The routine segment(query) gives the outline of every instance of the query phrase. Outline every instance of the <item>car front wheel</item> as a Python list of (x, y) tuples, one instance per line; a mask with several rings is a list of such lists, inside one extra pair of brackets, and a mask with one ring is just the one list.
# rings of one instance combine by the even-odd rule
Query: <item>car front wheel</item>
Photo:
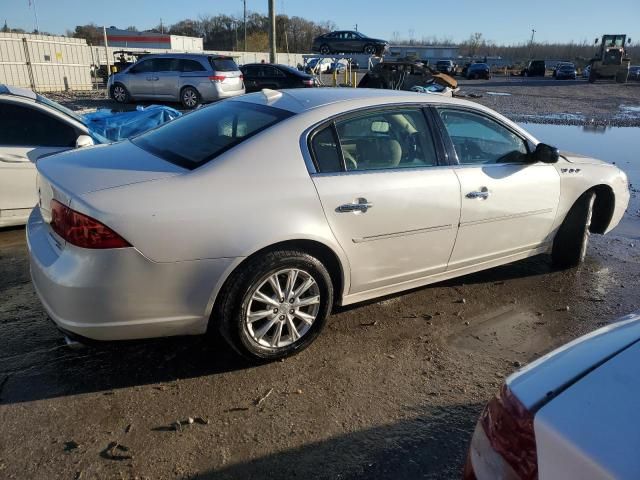
[(552, 250), (552, 261), (555, 266), (562, 268), (567, 268), (574, 267), (582, 263), (585, 257), (590, 234), (590, 227), (595, 197), (594, 192), (585, 192), (575, 203), (568, 213), (558, 231), (554, 240)]
[(185, 87), (181, 92), (180, 98), (183, 106), (188, 109), (192, 109), (198, 106), (201, 102), (201, 98), (199, 92), (195, 88), (191, 87)]
[(320, 52), (321, 54), (326, 55), (331, 53), (331, 50), (328, 45), (325, 44), (320, 47)]
[(280, 359), (300, 352), (314, 341), (324, 326), (333, 302), (333, 287), (329, 273), (323, 264), (316, 258), (304, 252), (295, 250), (277, 250), (262, 254), (250, 260), (234, 273), (225, 284), (213, 316), (219, 316), (221, 333), (236, 351), (253, 360), (266, 361)]

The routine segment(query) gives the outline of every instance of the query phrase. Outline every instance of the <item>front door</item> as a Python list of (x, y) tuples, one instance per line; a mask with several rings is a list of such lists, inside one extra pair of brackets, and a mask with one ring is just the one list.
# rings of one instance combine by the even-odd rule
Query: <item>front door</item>
[(439, 165), (434, 143), (423, 112), (420, 108), (400, 106), (373, 110), (340, 120), (315, 133), (312, 140), (312, 149), (319, 173), (312, 176), (330, 226), (339, 243), (347, 255), (351, 271), (351, 294), (397, 285), (444, 271), (455, 240), (460, 210), (459, 182), (452, 168)]
[(439, 108), (438, 112), (453, 145), (459, 164), (454, 168), (461, 185), (461, 214), (459, 231), (448, 269), (452, 270), (524, 253), (545, 245), (552, 240), (551, 230), (556, 214), (560, 192), (560, 179), (557, 171), (553, 165), (541, 163), (528, 163), (527, 156), (529, 149), (527, 141), (515, 131), (485, 113), (456, 108)]
[(126, 76), (126, 87), (131, 95), (136, 98), (151, 98), (154, 93), (156, 78), (153, 68), (154, 59), (147, 59), (139, 62), (128, 70)]

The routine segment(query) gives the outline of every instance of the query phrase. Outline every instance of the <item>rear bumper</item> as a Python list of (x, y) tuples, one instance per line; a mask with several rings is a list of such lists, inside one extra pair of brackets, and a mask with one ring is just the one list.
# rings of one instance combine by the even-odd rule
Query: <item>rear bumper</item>
[(197, 87), (203, 102), (211, 102), (227, 98), (229, 98), (245, 94), (246, 91), (243, 84), (242, 89), (227, 91), (223, 90), (221, 85), (207, 80), (208, 81), (201, 82)]
[(190, 262), (162, 263), (152, 262), (134, 248), (92, 250), (66, 245), (60, 246), (52, 235), (49, 226), (42, 219), (39, 209), (35, 207), (27, 224), (27, 242), (29, 251), (31, 276), (36, 292), (49, 316), (62, 330), (94, 340), (121, 340), (205, 333), (208, 322), (208, 310), (212, 292), (234, 259), (204, 260)]

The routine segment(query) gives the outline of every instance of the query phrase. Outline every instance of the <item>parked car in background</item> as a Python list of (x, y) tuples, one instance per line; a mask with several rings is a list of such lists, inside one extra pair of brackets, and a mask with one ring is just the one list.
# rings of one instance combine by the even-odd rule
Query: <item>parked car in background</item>
[(316, 75), (324, 73), (328, 73), (330, 69), (333, 62), (330, 58), (320, 58), (316, 57), (314, 58), (308, 59), (304, 67), (304, 72)]
[(528, 63), (527, 67), (522, 70), (521, 75), (527, 77), (544, 77), (546, 73), (546, 64), (544, 60), (533, 60)]
[(388, 42), (385, 40), (371, 38), (357, 31), (334, 31), (318, 36), (313, 40), (312, 51), (327, 55), (333, 53), (364, 53), (370, 55), (381, 55), (388, 46)]
[(628, 79), (631, 80), (640, 80), (640, 66), (630, 66)]
[(30, 90), (0, 84), (0, 227), (25, 224), (31, 210), (37, 202), (36, 173), (35, 163), (41, 158), (71, 149), (119, 140), (138, 134), (181, 115), (178, 111), (165, 106), (150, 106), (142, 110), (127, 112), (115, 112), (103, 110), (80, 115), (57, 103)]
[(107, 87), (112, 99), (119, 103), (126, 103), (130, 101), (145, 100), (175, 101), (181, 103), (185, 108), (192, 109), (200, 104), (244, 94), (245, 90), (242, 74), (232, 57), (203, 54), (160, 54), (146, 56), (124, 70), (109, 77)]
[(317, 86), (317, 82), (313, 76), (286, 65), (253, 63), (255, 64), (245, 64), (240, 68), (243, 74), (246, 91), (251, 92), (260, 90), (266, 88), (277, 90), (287, 88), (305, 88)]
[(453, 61), (451, 60), (439, 60), (436, 64), (435, 68), (438, 72), (445, 73), (450, 75), (454, 75), (455, 71), (455, 65)]
[(555, 78), (559, 80), (562, 79), (577, 79), (577, 73), (575, 65), (570, 63), (566, 63), (559, 66), (554, 73)]
[(640, 412), (637, 405), (640, 394), (640, 313), (636, 312), (567, 344), (544, 356), (510, 376), (482, 413), (474, 432), (463, 476), (464, 480), (523, 479), (562, 479), (566, 480), (605, 479), (640, 479), (640, 459), (638, 455)]
[(337, 73), (344, 72), (347, 68), (347, 64), (343, 62), (337, 61), (339, 62), (332, 62), (328, 71), (328, 73), (332, 73), (337, 72)]
[(349, 305), (548, 252), (557, 267), (577, 266), (584, 258), (590, 232), (606, 233), (618, 224), (629, 202), (628, 178), (615, 166), (577, 155), (563, 154), (537, 140), (513, 122), (476, 102), (410, 92), (367, 89), (313, 88), (253, 93), (202, 108), (125, 142), (61, 154), (38, 161), (38, 207), (32, 211), (27, 230), (32, 280), (45, 309), (61, 330), (100, 341), (212, 332), (227, 339), (236, 350), (253, 359), (272, 360), (294, 354), (309, 345), (320, 333), (334, 304)]
[(479, 78), (487, 79), (491, 79), (491, 74), (489, 65), (485, 63), (475, 63), (467, 66), (466, 77), (468, 79), (481, 79)]

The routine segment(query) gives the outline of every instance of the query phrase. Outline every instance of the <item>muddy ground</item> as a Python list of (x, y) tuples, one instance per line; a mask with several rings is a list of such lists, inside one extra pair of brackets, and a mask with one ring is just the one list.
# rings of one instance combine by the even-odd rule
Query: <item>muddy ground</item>
[(69, 350), (43, 311), (30, 283), (23, 228), (0, 230), (0, 479), (184, 478), (225, 479), (300, 478), (356, 479), (365, 478), (459, 478), (471, 431), (482, 408), (508, 374), (550, 349), (639, 308), (640, 244), (638, 206), (636, 198), (620, 230), (605, 237), (593, 235), (586, 263), (579, 269), (555, 271), (546, 255), (335, 312), (323, 333), (311, 347), (292, 359), (255, 367), (239, 359), (221, 341), (198, 338), (180, 338), (96, 346), (81, 350)]

